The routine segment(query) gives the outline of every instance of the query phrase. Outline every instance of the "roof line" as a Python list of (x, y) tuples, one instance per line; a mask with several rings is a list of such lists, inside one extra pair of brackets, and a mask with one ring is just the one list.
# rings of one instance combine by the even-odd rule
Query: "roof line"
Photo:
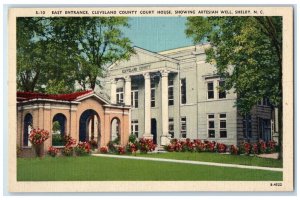
[(152, 54), (157, 57), (168, 60), (169, 61), (176, 63), (179, 63), (179, 60), (172, 58), (169, 57), (164, 55), (159, 54), (159, 53), (144, 49), (140, 47), (134, 46), (133, 48), (145, 53)]
[(81, 97), (76, 99), (76, 101), (80, 101), (84, 99), (88, 98), (92, 96), (95, 96), (106, 104), (110, 105), (110, 103), (106, 100), (97, 94), (93, 91), (93, 93), (88, 93), (88, 95), (82, 96)]

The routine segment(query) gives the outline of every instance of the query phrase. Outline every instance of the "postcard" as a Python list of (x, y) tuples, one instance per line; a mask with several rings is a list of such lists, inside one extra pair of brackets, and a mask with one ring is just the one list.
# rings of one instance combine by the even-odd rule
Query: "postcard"
[(293, 102), (294, 95), (293, 84), (293, 7), (194, 7), (108, 7), (10, 8), (8, 17), (9, 61), (9, 156), (9, 192), (113, 192), (228, 191), (294, 191)]

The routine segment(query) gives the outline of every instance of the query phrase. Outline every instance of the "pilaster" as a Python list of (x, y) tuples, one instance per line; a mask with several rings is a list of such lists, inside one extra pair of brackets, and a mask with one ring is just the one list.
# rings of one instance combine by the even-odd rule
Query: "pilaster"
[(111, 78), (111, 96), (110, 99), (111, 97), (111, 102), (112, 104), (116, 104), (116, 81), (114, 77), (112, 80)]

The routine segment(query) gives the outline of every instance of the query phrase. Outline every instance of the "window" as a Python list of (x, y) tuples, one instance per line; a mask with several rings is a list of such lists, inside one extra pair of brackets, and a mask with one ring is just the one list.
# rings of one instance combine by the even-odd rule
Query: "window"
[(120, 137), (120, 120), (118, 118), (114, 118), (111, 122), (111, 141), (116, 141), (118, 139), (119, 141)]
[(263, 98), (262, 100), (258, 102), (258, 105), (265, 106), (271, 106), (270, 102), (268, 98)]
[(223, 92), (220, 88), (221, 88), (225, 86), (225, 82), (220, 80), (219, 82), (218, 80), (219, 87), (219, 99), (223, 99), (226, 98), (226, 91), (224, 90)]
[(132, 87), (131, 94), (131, 106), (134, 108), (138, 108), (138, 87), (134, 86), (136, 87)]
[(186, 104), (186, 79), (184, 78), (185, 79), (181, 79), (181, 104)]
[(181, 117), (181, 138), (186, 138), (187, 137), (186, 122), (187, 122), (186, 117)]
[(123, 103), (124, 101), (124, 93), (123, 88), (117, 88), (116, 96), (117, 102), (118, 103)]
[(210, 138), (214, 138), (215, 136), (215, 123), (214, 114), (209, 114), (208, 117), (208, 137)]
[(132, 120), (131, 123), (131, 133), (136, 135), (137, 139), (138, 137), (138, 120)]
[(24, 120), (23, 129), (23, 146), (31, 146), (31, 144), (29, 140), (29, 136), (32, 129), (33, 119), (32, 115), (29, 113), (28, 112), (25, 116)]
[(171, 136), (171, 138), (174, 138), (174, 119), (173, 118), (169, 118), (169, 133)]
[(220, 122), (219, 127), (220, 134), (220, 138), (226, 138), (227, 136), (227, 129), (226, 118), (226, 114), (220, 114), (219, 117)]
[(154, 80), (151, 80), (151, 107), (155, 107), (155, 84)]
[(251, 138), (252, 136), (252, 120), (251, 115), (247, 114), (249, 115), (245, 115), (243, 118), (243, 134), (244, 138)]
[(210, 99), (214, 99), (214, 86), (213, 82), (207, 82), (207, 98)]
[(174, 80), (171, 78), (169, 78), (168, 83), (168, 104), (169, 106), (174, 105)]

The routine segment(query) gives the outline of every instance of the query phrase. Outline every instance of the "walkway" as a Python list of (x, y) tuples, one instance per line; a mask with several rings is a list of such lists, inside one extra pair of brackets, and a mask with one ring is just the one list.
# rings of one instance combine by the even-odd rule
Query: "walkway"
[(163, 162), (180, 163), (189, 164), (202, 165), (213, 166), (226, 167), (239, 168), (250, 169), (263, 170), (274, 171), (278, 171), (282, 172), (284, 170), (281, 168), (261, 167), (257, 166), (249, 166), (245, 165), (229, 164), (220, 163), (208, 162), (196, 161), (184, 160), (166, 159), (159, 158), (139, 157), (132, 156), (118, 155), (100, 154), (92, 154), (92, 156), (106, 157), (115, 158), (129, 159), (138, 160), (160, 161)]

